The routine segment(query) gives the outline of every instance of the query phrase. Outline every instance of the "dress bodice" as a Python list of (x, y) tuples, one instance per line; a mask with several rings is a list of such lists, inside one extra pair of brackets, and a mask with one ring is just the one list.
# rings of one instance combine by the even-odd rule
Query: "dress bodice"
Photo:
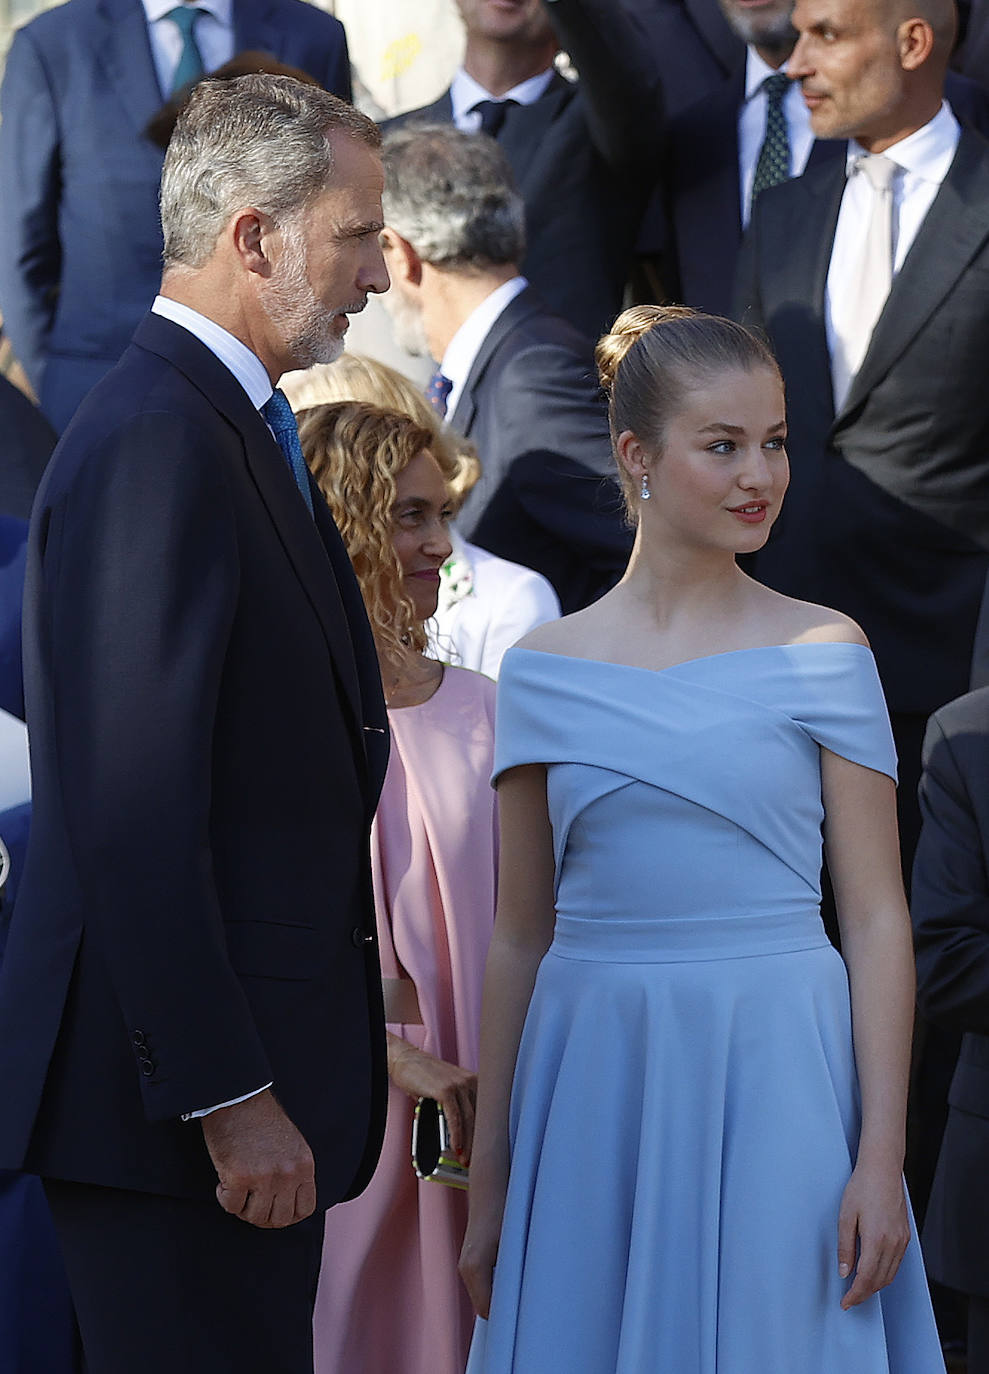
[(822, 799), (821, 747), (895, 778), (895, 755), (883, 696), (870, 650), (859, 644), (825, 642), (747, 649), (693, 660), (659, 671), (519, 649), (506, 655), (499, 687), (495, 776), (515, 765), (534, 761), (548, 764), (547, 791), (556, 858), (557, 909), (559, 918), (626, 924), (664, 922), (666, 933), (676, 939), (678, 921), (689, 920), (691, 946), (704, 937), (698, 919), (717, 919), (720, 948), (728, 919), (782, 921), (817, 909), (820, 899)]

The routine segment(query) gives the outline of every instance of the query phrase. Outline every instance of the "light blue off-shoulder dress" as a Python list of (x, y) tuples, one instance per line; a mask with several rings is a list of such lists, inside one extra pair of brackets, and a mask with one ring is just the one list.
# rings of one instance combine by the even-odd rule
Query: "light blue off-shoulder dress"
[(944, 1369), (916, 1239), (890, 1288), (847, 1313), (838, 1306), (848, 1283), (837, 1274), (836, 1235), (840, 1200), (855, 1158), (859, 1113), (846, 968), (825, 935), (820, 916), (821, 748), (895, 777), (892, 737), (872, 654), (857, 644), (813, 643), (743, 650), (690, 661), (659, 672), (515, 648), (504, 659), (498, 694), (496, 774), (523, 763), (545, 763), (556, 858), (556, 925), (552, 946), (541, 963), (518, 1055), (510, 1118), (511, 1176), (489, 1323), (479, 1323), (469, 1370), (485, 1374), (940, 1374)]

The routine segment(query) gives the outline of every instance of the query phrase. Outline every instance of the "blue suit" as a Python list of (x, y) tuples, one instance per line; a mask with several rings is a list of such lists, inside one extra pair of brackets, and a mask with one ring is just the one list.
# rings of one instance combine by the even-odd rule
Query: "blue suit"
[[(84, 395), (121, 356), (160, 283), (162, 243), (157, 200), (163, 153), (142, 131), (163, 102), (154, 68), (146, 20), (140, 0), (69, 0), (68, 4), (41, 14), (16, 34), (8, 58), (0, 102), (0, 306), (8, 334), (52, 424), (61, 432)], [(335, 93), (350, 98), (349, 65), (344, 30), (337, 20), (301, 0), (234, 0), (235, 51), (261, 50), (306, 71)]]

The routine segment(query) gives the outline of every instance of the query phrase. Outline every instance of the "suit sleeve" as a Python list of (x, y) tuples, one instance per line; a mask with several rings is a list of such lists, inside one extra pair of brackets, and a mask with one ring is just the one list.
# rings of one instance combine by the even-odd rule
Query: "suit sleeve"
[(20, 30), (15, 36), (8, 56), (0, 99), (0, 309), (5, 329), (36, 393), (40, 388), (61, 273), (61, 249), (58, 231), (58, 209), (61, 187), (59, 131), (50, 78), (30, 31)]
[(211, 756), (223, 723), (218, 711), (229, 638), (239, 592), (238, 554), (229, 496), (209, 439), (173, 414), (144, 414), (129, 421), (88, 456), (67, 494), (52, 509), (44, 566), (55, 745), (66, 827), (88, 917), (83, 939), (97, 941), (130, 1038), (142, 1037), (156, 1070), (139, 1078), (148, 1120), (163, 1120), (250, 1093), (273, 1077), (240, 982), (229, 962), (211, 856)]
[[(923, 823), (914, 863), (911, 901), (917, 958), (919, 1005), (932, 1022), (953, 1030), (989, 1034), (989, 882), (986, 868), (988, 835), (981, 833), (969, 790), (952, 741), (935, 715), (929, 724), (924, 749), (924, 771), (919, 791)], [(982, 741), (981, 760), (989, 758)], [(965, 748), (971, 753), (971, 736)]]
[(591, 138), (599, 155), (612, 170), (652, 184), (658, 174), (663, 147), (663, 102), (658, 69), (645, 61), (649, 40), (633, 17), (615, 0), (549, 0), (545, 7), (560, 42), (577, 67)]
[(608, 573), (624, 569), (632, 545), (617, 486), (605, 405), (586, 362), (562, 346), (543, 346), (518, 352), (506, 366), (499, 380), (499, 442), (505, 452), (516, 454), (509, 473), (510, 484), (526, 515), (561, 543), (572, 546), (596, 570)]

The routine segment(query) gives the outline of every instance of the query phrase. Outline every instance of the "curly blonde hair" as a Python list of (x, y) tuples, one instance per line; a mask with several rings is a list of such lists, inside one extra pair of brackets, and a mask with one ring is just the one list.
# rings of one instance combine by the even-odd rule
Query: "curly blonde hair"
[(458, 511), (480, 477), (481, 467), (473, 444), (440, 422), (439, 417), (418, 387), (404, 375), (375, 359), (347, 351), (332, 364), (317, 364), (307, 370), (286, 374), (279, 384), (297, 413), (319, 405), (354, 400), (406, 414), (433, 435), (429, 450), (446, 472), (445, 464), (456, 469), (449, 481), (451, 502)]
[(328, 503), (355, 570), (379, 652), (399, 658), (410, 649), (422, 653), (428, 644), (424, 627), (404, 589), (402, 569), (393, 545), (392, 512), (396, 497), (396, 478), (423, 450), (432, 453), (448, 485), (457, 472), (457, 460), (434, 449), (432, 431), (399, 412), (354, 400), (315, 406), (298, 414), (300, 440), (306, 461)]

